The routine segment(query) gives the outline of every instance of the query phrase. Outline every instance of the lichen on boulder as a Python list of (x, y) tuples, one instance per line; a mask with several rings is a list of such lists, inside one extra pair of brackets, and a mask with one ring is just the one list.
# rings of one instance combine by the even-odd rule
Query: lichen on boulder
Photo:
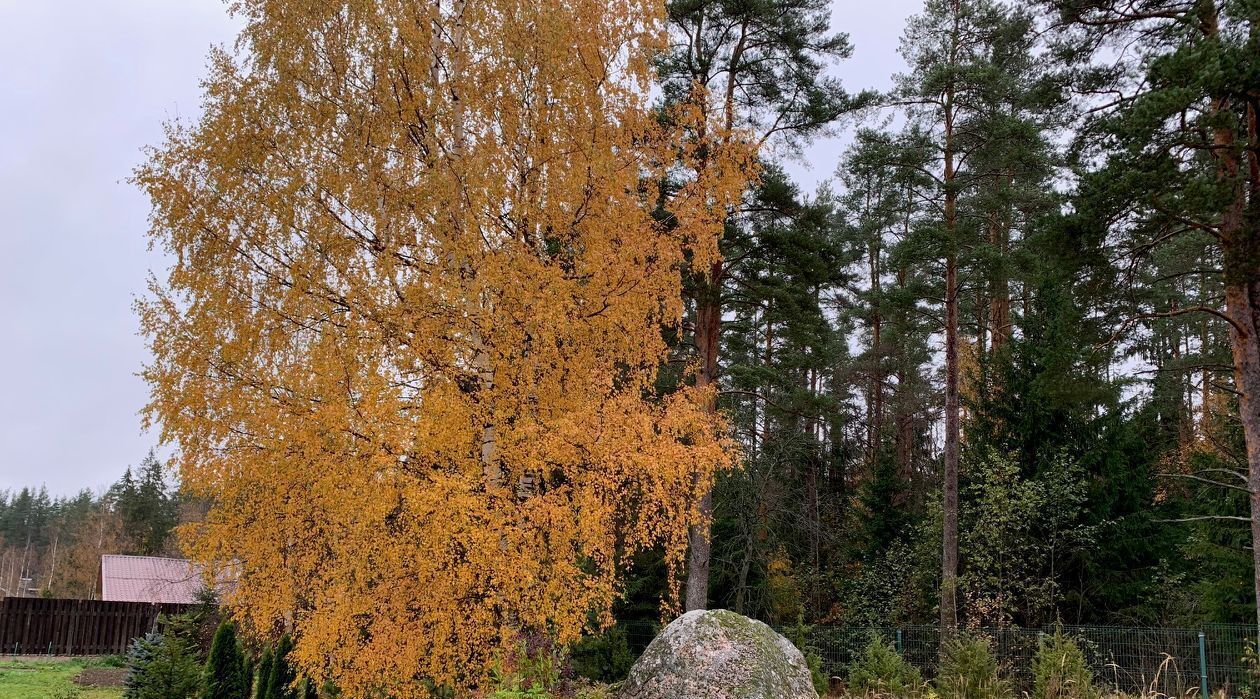
[(619, 699), (817, 699), (808, 665), (802, 653), (788, 640), (763, 623), (729, 611), (690, 611), (671, 622), (648, 647), (633, 667), (618, 693)]

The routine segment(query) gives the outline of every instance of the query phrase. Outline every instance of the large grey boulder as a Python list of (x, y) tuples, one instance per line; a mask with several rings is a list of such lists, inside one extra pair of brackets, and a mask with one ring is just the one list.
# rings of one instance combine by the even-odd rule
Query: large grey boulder
[(792, 643), (765, 624), (729, 611), (690, 611), (671, 622), (648, 647), (633, 667), (617, 694), (621, 699), (818, 699), (804, 655)]

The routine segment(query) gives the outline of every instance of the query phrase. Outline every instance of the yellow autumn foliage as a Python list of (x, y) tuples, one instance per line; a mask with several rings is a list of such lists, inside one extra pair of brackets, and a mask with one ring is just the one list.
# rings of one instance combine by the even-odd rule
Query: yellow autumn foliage
[[(754, 162), (746, 140), (701, 123), (695, 110), (662, 121), (648, 109), (651, 55), (663, 42), (660, 1), (406, 0), (240, 0), (231, 5), (247, 22), (235, 52), (213, 53), (200, 123), (173, 126), (133, 178), (153, 199), (152, 240), (173, 262), (138, 308), (153, 358), (143, 373), (153, 392), (146, 416), (175, 447), (184, 488), (213, 502), (207, 521), (184, 531), (190, 555), (231, 572), (237, 582), (227, 604), (257, 634), (292, 629), (302, 672), (338, 683), (346, 696), (425, 697), (424, 681), (468, 689), (483, 683), (495, 654), (510, 651), (521, 633), (546, 633), (562, 644), (576, 639), (592, 614), (606, 621), (626, 560), (636, 551), (662, 544), (677, 567), (699, 496), (733, 459), (723, 426), (702, 408), (712, 397), (693, 390), (658, 397), (652, 385), (667, 350), (660, 330), (681, 322), (680, 268), (687, 256), (714, 255), (724, 213), (741, 195)], [(679, 172), (690, 173), (660, 216), (658, 183)]]

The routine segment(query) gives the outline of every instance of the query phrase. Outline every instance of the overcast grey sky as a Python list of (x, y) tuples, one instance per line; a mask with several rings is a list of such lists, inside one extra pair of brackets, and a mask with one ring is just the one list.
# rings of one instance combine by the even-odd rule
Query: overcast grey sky
[[(4, 309), (0, 329), (0, 490), (45, 484), (55, 495), (108, 486), (155, 445), (158, 435), (141, 433), (138, 412), (146, 400), (146, 387), (136, 374), (147, 359), (131, 303), (144, 290), (147, 273), (165, 268), (161, 254), (147, 251), (148, 202), (124, 180), (141, 158), (141, 147), (160, 142), (165, 119), (196, 119), (206, 54), (212, 44), (230, 44), (238, 27), (219, 0), (0, 0), (0, 212), (0, 299)], [(903, 67), (896, 50), (904, 20), (921, 6), (921, 0), (833, 0), (833, 26), (852, 35), (856, 56), (833, 70), (851, 89), (888, 87), (890, 75)], [(831, 174), (845, 139), (843, 135), (811, 148), (805, 162), (789, 165), (808, 190)]]

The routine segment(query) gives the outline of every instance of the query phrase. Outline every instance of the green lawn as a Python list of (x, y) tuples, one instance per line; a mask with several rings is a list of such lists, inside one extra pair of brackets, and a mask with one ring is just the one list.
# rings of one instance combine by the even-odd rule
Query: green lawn
[(101, 688), (79, 687), (72, 682), (73, 678), (86, 667), (100, 666), (100, 661), (82, 658), (49, 660), (15, 659), (0, 657), (0, 699), (72, 699), (122, 699), (122, 689), (117, 687)]

